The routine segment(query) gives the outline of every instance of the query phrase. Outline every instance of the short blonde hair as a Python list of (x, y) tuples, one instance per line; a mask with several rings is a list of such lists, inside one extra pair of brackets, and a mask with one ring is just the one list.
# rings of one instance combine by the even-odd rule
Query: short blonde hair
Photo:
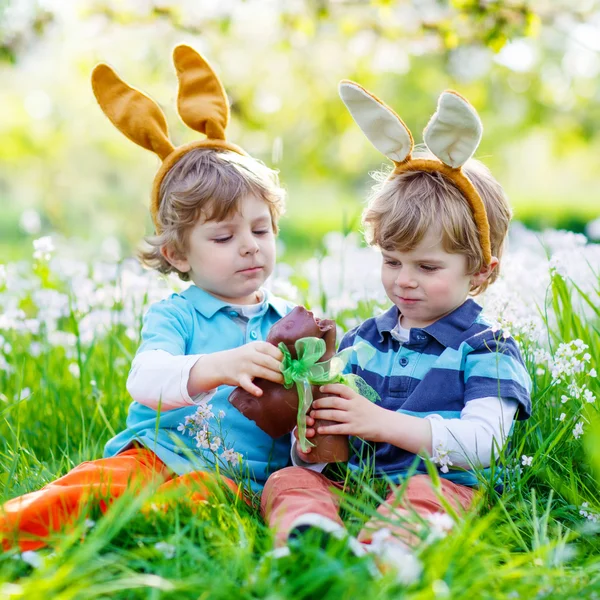
[(278, 233), (278, 221), (285, 209), (285, 191), (280, 187), (277, 174), (258, 160), (229, 151), (223, 151), (207, 148), (197, 148), (186, 153), (176, 162), (163, 179), (160, 190), (160, 206), (157, 217), (161, 233), (144, 238), (149, 247), (138, 252), (138, 256), (143, 265), (163, 273), (176, 272), (182, 280), (189, 281), (189, 274), (178, 270), (165, 259), (161, 252), (161, 247), (168, 246), (180, 255), (188, 251), (188, 232), (201, 217), (208, 221), (222, 220), (238, 211), (240, 200), (249, 194), (260, 198), (268, 204), (274, 233)]
[[(459, 189), (439, 172), (409, 171), (387, 177), (382, 182), (382, 173), (375, 175), (380, 181), (372, 189), (362, 220), (366, 239), (368, 243), (389, 251), (408, 251), (414, 249), (424, 237), (431, 226), (440, 226), (442, 233), (442, 244), (445, 252), (465, 254), (467, 261), (467, 275), (475, 274), (483, 269), (484, 265), (479, 236), (470, 206)], [(462, 168), (483, 200), (487, 213), (490, 228), (491, 252), (500, 261), (512, 213), (508, 200), (502, 188), (486, 166), (476, 159), (470, 159)], [(472, 295), (480, 294), (499, 276), (499, 264), (484, 283), (470, 290)], [(419, 153), (420, 155), (431, 159), (431, 155)]]

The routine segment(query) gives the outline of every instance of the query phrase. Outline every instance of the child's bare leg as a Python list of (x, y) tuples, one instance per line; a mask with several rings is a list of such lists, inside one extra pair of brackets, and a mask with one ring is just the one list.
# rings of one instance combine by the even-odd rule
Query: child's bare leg
[[(361, 531), (358, 538), (361, 542), (370, 543), (375, 533), (384, 529), (388, 530), (393, 537), (410, 547), (415, 547), (420, 539), (415, 535), (414, 526), (411, 522), (409, 506), (419, 515), (425, 519), (435, 513), (446, 513), (444, 508), (432, 486), (431, 478), (427, 475), (416, 475), (410, 478), (402, 498), (397, 499), (396, 488), (390, 490), (385, 502), (376, 510), (380, 516), (370, 520)], [(473, 503), (475, 492), (473, 488), (456, 484), (445, 479), (441, 479), (441, 492), (446, 501), (459, 513), (469, 509)]]
[(261, 511), (267, 524), (275, 531), (276, 545), (281, 546), (285, 544), (294, 522), (300, 517), (309, 513), (322, 516), (338, 524), (343, 525), (338, 513), (339, 509), (339, 500), (332, 488), (341, 486), (333, 482), (323, 475), (302, 467), (287, 467), (270, 476), (264, 488), (261, 500)]

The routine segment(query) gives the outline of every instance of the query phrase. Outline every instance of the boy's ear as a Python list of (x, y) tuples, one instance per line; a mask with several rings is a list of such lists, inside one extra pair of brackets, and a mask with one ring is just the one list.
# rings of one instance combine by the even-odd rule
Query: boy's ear
[(472, 275), (471, 281), (474, 288), (479, 286), (490, 277), (494, 270), (498, 267), (499, 263), (499, 258), (492, 256), (489, 264), (484, 266), (480, 271)]
[(187, 273), (192, 269), (186, 257), (169, 245), (165, 245), (160, 247), (160, 251), (165, 260), (179, 271), (183, 273)]

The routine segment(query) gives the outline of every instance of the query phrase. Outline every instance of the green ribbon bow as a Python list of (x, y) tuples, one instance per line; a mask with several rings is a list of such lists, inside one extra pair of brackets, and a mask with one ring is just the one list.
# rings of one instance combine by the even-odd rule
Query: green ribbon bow
[(297, 359), (293, 359), (286, 345), (282, 342), (278, 345), (284, 356), (281, 368), (284, 380), (284, 387), (288, 389), (295, 385), (298, 393), (298, 413), (297, 417), (298, 441), (302, 451), (306, 452), (308, 448), (314, 446), (306, 437), (306, 415), (313, 401), (312, 385), (319, 386), (332, 383), (342, 383), (349, 386), (360, 394), (372, 401), (377, 401), (379, 397), (375, 390), (360, 377), (352, 374), (342, 374), (353, 352), (356, 352), (359, 364), (362, 368), (375, 354), (374, 348), (364, 342), (360, 342), (353, 346), (346, 348), (326, 361), (318, 362), (326, 350), (325, 340), (314, 337), (306, 337), (296, 340), (295, 345)]

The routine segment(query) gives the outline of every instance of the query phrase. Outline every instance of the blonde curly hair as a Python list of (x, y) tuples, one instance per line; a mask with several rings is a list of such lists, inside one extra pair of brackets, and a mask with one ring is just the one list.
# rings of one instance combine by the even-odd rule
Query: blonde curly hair
[(163, 179), (160, 190), (160, 206), (157, 217), (161, 234), (145, 237), (147, 247), (138, 251), (138, 257), (143, 265), (165, 274), (176, 272), (182, 280), (189, 281), (189, 274), (178, 270), (166, 260), (160, 249), (167, 246), (182, 256), (188, 251), (188, 234), (200, 217), (209, 220), (223, 220), (238, 210), (240, 200), (249, 194), (258, 197), (268, 203), (274, 233), (278, 233), (278, 221), (285, 209), (285, 192), (280, 186), (277, 173), (256, 159), (229, 151), (223, 151), (207, 148), (197, 148), (183, 155), (173, 166)]

